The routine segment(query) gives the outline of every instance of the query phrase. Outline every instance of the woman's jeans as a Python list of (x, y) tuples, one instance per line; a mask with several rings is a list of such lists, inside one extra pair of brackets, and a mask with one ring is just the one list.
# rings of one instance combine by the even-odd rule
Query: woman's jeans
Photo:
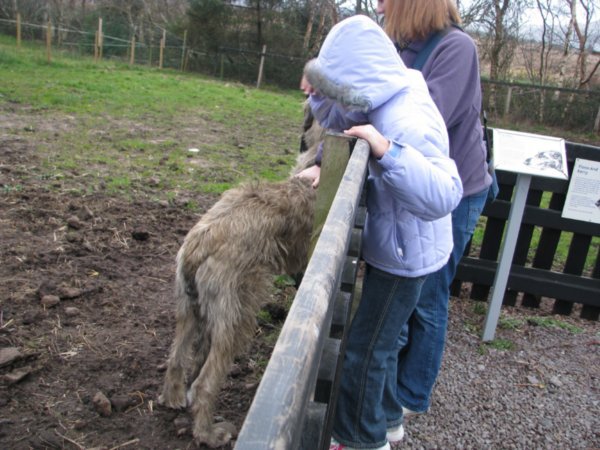
[(401, 348), (398, 359), (397, 390), (395, 397), (393, 394), (394, 386), (388, 386), (388, 394), (404, 407), (416, 412), (424, 412), (429, 408), (431, 393), (440, 369), (444, 350), (448, 318), (449, 289), (455, 275), (457, 266), (474, 231), (487, 199), (488, 188), (479, 193), (463, 198), (452, 214), (454, 249), (447, 264), (440, 270), (428, 276), (415, 309), (403, 331), (399, 344)]
[(384, 386), (390, 374), (395, 378), (397, 365), (398, 341), (402, 328), (412, 313), (417, 302), (425, 277), (411, 278), (395, 276), (367, 265), (363, 286), (362, 297), (348, 333), (347, 343), (333, 429), (333, 437), (344, 445), (356, 448), (376, 448), (386, 444), (386, 423), (390, 413), (401, 424), (402, 412), (401, 406), (386, 412), (383, 405)]

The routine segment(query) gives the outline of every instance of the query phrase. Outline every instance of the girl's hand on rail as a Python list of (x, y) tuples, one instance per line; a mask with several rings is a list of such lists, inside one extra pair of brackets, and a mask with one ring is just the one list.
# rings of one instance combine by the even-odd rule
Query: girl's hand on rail
[(343, 131), (345, 134), (366, 140), (369, 143), (373, 156), (379, 159), (387, 152), (390, 146), (390, 141), (383, 136), (373, 125), (368, 124), (366, 125), (359, 125)]
[(312, 180), (312, 186), (315, 190), (318, 187), (320, 179), (320, 170), (321, 170), (320, 166), (314, 165), (302, 171), (295, 175), (295, 177), (302, 178), (306, 178)]

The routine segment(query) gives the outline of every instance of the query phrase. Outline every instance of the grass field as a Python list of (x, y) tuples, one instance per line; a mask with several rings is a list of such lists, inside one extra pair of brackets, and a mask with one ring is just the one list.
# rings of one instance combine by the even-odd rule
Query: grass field
[[(98, 62), (54, 54), (51, 63), (46, 62), (45, 54), (40, 47), (24, 45), (18, 50), (12, 38), (0, 37), (0, 102), (18, 107), (35, 117), (59, 118), (58, 123), (43, 130), (25, 122), (22, 129), (37, 133), (40, 141), (38, 150), (46, 157), (45, 172), (39, 175), (49, 180), (60, 179), (65, 188), (82, 189), (81, 170), (85, 170), (85, 186), (92, 187), (101, 180), (110, 189), (123, 194), (133, 193), (146, 181), (160, 185), (168, 196), (182, 189), (200, 192), (222, 192), (242, 179), (255, 178), (274, 180), (284, 178), (294, 160), (299, 140), (303, 97), (301, 92), (277, 92), (255, 89), (238, 84), (222, 83), (197, 75), (110, 62)], [(80, 168), (76, 183), (69, 183), (69, 177), (76, 168)], [(188, 150), (197, 148), (197, 154)]]

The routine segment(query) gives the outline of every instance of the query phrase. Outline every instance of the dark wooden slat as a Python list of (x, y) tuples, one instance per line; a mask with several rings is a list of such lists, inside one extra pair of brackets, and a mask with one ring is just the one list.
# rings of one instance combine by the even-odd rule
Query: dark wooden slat
[[(591, 278), (557, 272), (548, 271), (526, 267), (513, 266), (507, 284), (510, 288), (522, 291), (532, 291), (549, 298), (562, 297), (569, 297), (572, 301), (600, 308), (600, 279)], [(457, 274), (462, 280), (492, 285), (497, 265), (496, 261), (488, 261), (475, 258), (463, 258), (458, 267)]]
[[(514, 265), (524, 266), (526, 264), (533, 234), (535, 228), (533, 224), (523, 223), (520, 228), (512, 263)], [(542, 198), (543, 191), (534, 190), (530, 189), (527, 197), (526, 204), (532, 206), (539, 206)], [(511, 289), (508, 289), (504, 296), (503, 303), (505, 305), (514, 306), (519, 292)]]
[[(491, 260), (496, 261), (498, 257), (502, 238), (508, 214), (503, 219), (493, 213), (498, 207), (500, 201), (511, 201), (514, 186), (503, 184), (504, 180), (504, 176), (499, 170), (498, 175), (498, 179), (500, 190), (495, 201), (485, 207), (483, 213), (488, 216), (485, 229), (479, 256), (483, 260)], [(486, 301), (489, 295), (491, 282), (489, 285), (474, 283), (471, 290), (470, 297), (473, 299)], [(464, 281), (472, 281), (457, 275), (455, 278)]]
[(301, 450), (313, 450), (319, 448), (319, 444), (325, 420), (327, 405), (320, 403), (310, 402), (308, 406), (302, 431), (300, 444), (298, 448)]
[[(598, 320), (600, 317), (600, 307), (596, 307), (588, 305), (583, 305), (581, 313), (581, 317), (587, 319), (594, 320)], [(598, 248), (598, 252), (596, 256), (596, 263), (594, 269), (592, 273), (592, 278), (600, 279), (600, 245)]]
[[(541, 234), (540, 239), (532, 265), (535, 268), (550, 270), (553, 264), (561, 233), (559, 229), (544, 227)], [(528, 307), (539, 307), (541, 300), (541, 296), (537, 294), (525, 293), (521, 305)], [(549, 206), (550, 210), (562, 210), (565, 199), (565, 195), (556, 193), (552, 195)]]
[(314, 396), (314, 402), (329, 403), (333, 385), (336, 377), (336, 370), (341, 347), (341, 340), (339, 339), (326, 338), (318, 373)]
[[(600, 231), (600, 225), (589, 222), (585, 222), (561, 217), (562, 209), (558, 210), (554, 210), (528, 205), (525, 208), (522, 223), (526, 225), (536, 225), (576, 233), (594, 235), (598, 235)], [(507, 220), (510, 209), (510, 200), (497, 200), (488, 211), (490, 217)]]
[(360, 257), (362, 249), (362, 229), (358, 228), (354, 228), (352, 231), (351, 236), (348, 252), (348, 256)]
[(341, 283), (341, 291), (351, 293), (353, 290), (355, 282), (358, 269), (358, 257), (347, 257), (344, 266), (342, 274)]
[(340, 292), (338, 294), (335, 302), (333, 314), (331, 323), (330, 336), (340, 338), (348, 325), (348, 317), (351, 308), (352, 294), (348, 292)]
[(568, 160), (573, 161), (577, 158), (599, 161), (600, 159), (599, 154), (600, 150), (599, 147), (595, 146), (577, 143), (567, 142), (566, 145), (566, 151)]
[[(580, 275), (582, 274), (591, 241), (591, 236), (575, 234), (573, 237), (569, 250), (568, 256), (565, 264), (564, 273), (569, 274)], [(563, 300), (563, 299), (572, 297), (566, 295), (555, 295), (556, 300), (553, 307), (553, 312), (557, 314), (570, 315), (573, 307), (573, 301)]]

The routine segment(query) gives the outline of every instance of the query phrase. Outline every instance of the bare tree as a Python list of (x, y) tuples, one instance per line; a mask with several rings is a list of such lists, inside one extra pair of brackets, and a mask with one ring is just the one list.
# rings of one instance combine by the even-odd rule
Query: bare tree
[(35, 22), (41, 20), (47, 10), (47, 1), (31, 0), (0, 0), (0, 17), (4, 17), (8, 19), (15, 19), (17, 13), (20, 13), (22, 20)]
[(321, 44), (330, 28), (338, 22), (339, 18), (339, 12), (340, 4), (333, 0), (307, 0), (307, 5), (309, 9), (309, 18), (304, 35), (303, 48), (304, 53), (310, 55), (316, 55), (320, 48)]
[(469, 2), (459, 1), (456, 2), (460, 13), (463, 24), (465, 27), (469, 27), (471, 25), (477, 26), (482, 23), (485, 16), (486, 9), (489, 7), (488, 0), (474, 0)]
[[(541, 19), (541, 32), (538, 40), (535, 36), (536, 33), (532, 31), (530, 39), (526, 40), (522, 40), (520, 46), (526, 71), (531, 82), (543, 86), (547, 84), (551, 65), (552, 51), (555, 45), (558, 14), (553, 7), (553, 0), (535, 0), (536, 7)], [(539, 96), (538, 121), (544, 122), (544, 115), (546, 99), (546, 91), (542, 89)]]
[(555, 7), (555, 0), (535, 0), (536, 9), (541, 20), (541, 24), (539, 29), (531, 30), (527, 33), (530, 38), (521, 40), (520, 46), (526, 71), (531, 83), (543, 85), (547, 84), (554, 61), (553, 58), (556, 59), (556, 45), (560, 37), (558, 31), (557, 33), (560, 17), (560, 13)]
[[(588, 46), (588, 42), (590, 38), (591, 25), (597, 8), (597, 3), (593, 0), (565, 0), (570, 7), (571, 17), (571, 21), (573, 25), (573, 29), (577, 40), (577, 48), (578, 52), (575, 79), (579, 88), (585, 87), (589, 82), (598, 69), (600, 63), (599, 59), (590, 71), (588, 68), (588, 55), (590, 52)], [(579, 19), (577, 8), (578, 4), (582, 8), (583, 12), (582, 17), (583, 19), (582, 24)]]
[(11, 19), (15, 18), (18, 11), (17, 0), (0, 0), (0, 17)]
[[(522, 12), (526, 6), (528, 0), (481, 0), (481, 16), (478, 22), (479, 27), (483, 33), (480, 43), (480, 53), (482, 60), (488, 59), (489, 63), (489, 76), (491, 80), (503, 79), (510, 69), (519, 38), (520, 23)], [(497, 111), (496, 89), (494, 84), (491, 84), (486, 109), (492, 113)]]
[(485, 51), (490, 63), (489, 75), (491, 80), (501, 79), (508, 71), (512, 62), (519, 37), (520, 22), (522, 13), (526, 5), (526, 0), (488, 0), (484, 21), (488, 32), (485, 42)]

